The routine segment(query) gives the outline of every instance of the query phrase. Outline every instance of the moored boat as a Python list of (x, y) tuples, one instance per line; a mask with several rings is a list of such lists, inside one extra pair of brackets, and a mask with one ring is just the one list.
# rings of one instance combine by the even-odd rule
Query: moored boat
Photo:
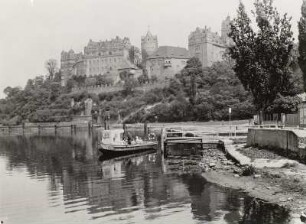
[(125, 138), (125, 134), (123, 129), (116, 129), (112, 130), (103, 130), (99, 140), (98, 146), (98, 150), (106, 156), (109, 155), (114, 156), (118, 156), (131, 154), (148, 150), (157, 149), (158, 143), (157, 145), (157, 141), (144, 141), (138, 138), (134, 139), (136, 140), (132, 140), (128, 136), (126, 140)]

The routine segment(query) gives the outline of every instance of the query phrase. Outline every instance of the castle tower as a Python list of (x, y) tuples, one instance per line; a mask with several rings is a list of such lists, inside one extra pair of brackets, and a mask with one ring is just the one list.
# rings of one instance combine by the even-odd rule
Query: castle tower
[(148, 56), (149, 56), (153, 54), (158, 48), (158, 40), (156, 34), (154, 37), (151, 33), (149, 29), (146, 35), (141, 37), (141, 45), (142, 57), (144, 61)]
[(228, 35), (230, 32), (230, 25), (231, 21), (230, 16), (227, 16), (225, 20), (222, 21), (221, 30), (221, 35), (222, 41), (223, 39), (226, 43), (228, 39)]

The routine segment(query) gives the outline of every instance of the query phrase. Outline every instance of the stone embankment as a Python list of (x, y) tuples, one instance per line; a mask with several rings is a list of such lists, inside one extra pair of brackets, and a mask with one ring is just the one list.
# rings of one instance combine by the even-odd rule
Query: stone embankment
[(267, 149), (252, 147), (247, 147), (246, 144), (235, 144), (233, 141), (225, 140), (225, 150), (213, 149), (205, 150), (203, 157), (199, 158), (187, 158), (176, 157), (167, 160), (167, 167), (168, 171), (195, 172), (201, 173), (206, 180), (221, 186), (237, 189), (246, 192), (251, 196), (266, 201), (266, 202), (279, 205), (289, 210), (292, 218), (291, 223), (297, 224), (302, 222), (300, 217), (306, 210), (306, 166), (294, 160), (291, 160)]
[[(211, 170), (202, 174), (209, 181), (224, 186), (243, 190), (251, 196), (264, 200), (268, 202), (280, 205), (290, 210), (292, 218), (292, 223), (302, 223), (300, 217), (306, 210), (306, 166), (294, 160), (291, 160), (267, 149), (261, 149), (253, 147), (247, 147), (246, 144), (235, 144), (231, 141), (225, 141), (225, 153), (228, 158), (232, 158), (236, 163), (228, 167), (226, 165), (222, 167), (214, 166), (212, 170)], [(218, 161), (220, 156), (209, 158)]]
[(252, 146), (265, 147), (270, 149), (277, 150), (277, 152), (286, 156), (293, 157), (297, 158), (297, 159), (305, 161), (306, 157), (306, 131), (297, 129), (288, 129), (266, 128), (253, 128), (248, 130), (247, 145)]

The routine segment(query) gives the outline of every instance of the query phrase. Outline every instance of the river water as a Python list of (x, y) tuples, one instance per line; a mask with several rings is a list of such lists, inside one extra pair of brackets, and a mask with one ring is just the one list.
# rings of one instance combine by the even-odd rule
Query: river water
[(284, 209), (258, 201), (238, 191), (220, 187), (208, 182), (199, 174), (186, 173), (179, 171), (168, 170), (169, 161), (165, 161), (159, 154), (150, 153), (119, 159), (101, 160), (95, 147), (96, 143), (96, 136), (85, 132), (72, 135), (44, 136), (0, 136), (0, 218), (4, 224), (12, 223), (16, 224), (93, 223), (128, 224), (136, 223), (166, 224), (179, 223), (190, 224), (206, 223), (210, 224), (217, 223), (239, 224), (250, 223), (272, 223), (283, 224), (288, 223), (288, 214)]

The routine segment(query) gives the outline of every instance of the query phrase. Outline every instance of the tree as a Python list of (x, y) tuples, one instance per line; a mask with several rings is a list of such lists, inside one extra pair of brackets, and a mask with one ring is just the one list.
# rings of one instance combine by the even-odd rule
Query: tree
[(203, 72), (202, 65), (199, 59), (195, 57), (193, 57), (187, 61), (187, 63), (183, 70), (176, 76), (181, 82), (185, 88), (185, 90), (187, 93), (189, 97), (191, 104), (194, 104), (196, 99), (197, 89), (197, 83), (200, 77), (202, 76)]
[(139, 67), (140, 65), (141, 67), (141, 54), (140, 49), (134, 46), (130, 46), (132, 47), (129, 50), (129, 58), (130, 62), (134, 64)]
[(45, 62), (45, 67), (47, 70), (49, 75), (49, 79), (52, 80), (53, 80), (55, 73), (58, 71), (57, 62), (55, 59), (50, 59)]
[(147, 72), (142, 72), (144, 73), (137, 78), (137, 79), (139, 83), (140, 84), (144, 84), (149, 82), (149, 78)]
[(61, 83), (62, 78), (62, 74), (61, 71), (59, 71), (55, 73), (53, 81), (56, 82)]
[(124, 93), (127, 95), (131, 94), (137, 85), (138, 83), (136, 79), (135, 79), (133, 74), (127, 71), (123, 71), (119, 73), (119, 74), (120, 79), (124, 82), (123, 89), (124, 87)]
[(298, 38), (299, 42), (299, 46), (298, 51), (299, 49), (299, 55), (298, 62), (303, 74), (304, 88), (305, 93), (306, 91), (306, 2), (304, 1), (303, 0), (302, 10), (301, 8), (302, 14), (302, 15), (298, 24), (299, 34)]
[(290, 69), (290, 55), (293, 45), (293, 34), (291, 30), (290, 18), (285, 14), (281, 17), (277, 11), (273, 6), (273, 0), (255, 0), (255, 10), (252, 14), (256, 17), (257, 31), (254, 31), (251, 25), (251, 21), (246, 12), (242, 1), (239, 5), (237, 18), (235, 18), (231, 24), (231, 30), (229, 34), (235, 44), (229, 48), (229, 54), (235, 62), (233, 69), (243, 85), (245, 89), (250, 91), (253, 96), (253, 101), (257, 110), (265, 110), (276, 98), (278, 94), (288, 95), (292, 86), (292, 82), (290, 82), (290, 77), (292, 73)]
[(5, 93), (3, 94), (6, 94), (8, 98), (10, 98), (14, 97), (22, 91), (21, 88), (22, 87), (12, 87), (8, 86), (10, 87), (6, 87), (3, 92)]
[(145, 66), (146, 61), (149, 56), (146, 50), (144, 49), (143, 48), (141, 54), (142, 52), (142, 64), (144, 68)]

